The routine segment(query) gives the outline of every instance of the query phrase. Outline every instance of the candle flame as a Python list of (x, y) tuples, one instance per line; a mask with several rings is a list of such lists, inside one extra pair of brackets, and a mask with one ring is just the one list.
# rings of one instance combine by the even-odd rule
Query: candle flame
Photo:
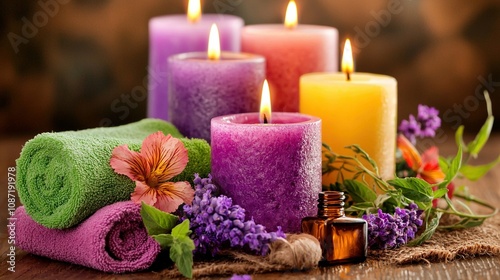
[(271, 123), (272, 112), (271, 111), (271, 106), (270, 93), (269, 86), (267, 80), (265, 80), (263, 86), (262, 90), (262, 94), (260, 108), (260, 112), (259, 117), (260, 123)]
[(221, 53), (220, 46), (219, 32), (216, 24), (214, 22), (211, 27), (209, 38), (208, 46), (208, 50), (207, 54), (209, 59), (212, 60), (219, 60), (220, 58)]
[(352, 50), (351, 43), (349, 39), (346, 39), (342, 60), (341, 66), (342, 72), (346, 74), (347, 76), (347, 80), (350, 80), (350, 75), (354, 70), (354, 66)]
[(193, 23), (194, 23), (200, 20), (201, 16), (201, 7), (200, 0), (189, 0), (188, 5), (188, 10), (187, 14), (188, 20)]
[(290, 0), (286, 10), (285, 23), (284, 22), (286, 28), (292, 29), (296, 27), (298, 23), (297, 7), (295, 2), (294, 0)]

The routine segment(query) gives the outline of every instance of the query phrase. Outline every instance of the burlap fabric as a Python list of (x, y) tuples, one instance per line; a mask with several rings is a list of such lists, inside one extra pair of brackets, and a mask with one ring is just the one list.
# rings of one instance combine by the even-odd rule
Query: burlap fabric
[[(448, 262), (458, 259), (469, 258), (486, 255), (493, 256), (500, 255), (500, 214), (487, 220), (482, 226), (466, 229), (450, 231), (439, 231), (434, 234), (432, 238), (422, 245), (415, 247), (403, 247), (392, 250), (370, 250), (367, 265), (386, 266), (395, 266), (414, 263)], [(299, 270), (295, 267), (291, 267), (290, 264), (276, 263), (269, 256), (265, 258), (250, 255), (235, 251), (225, 251), (219, 258), (208, 261), (199, 261), (195, 262), (193, 273), (194, 277), (241, 274), (250, 274), (270, 272)], [(181, 276), (176, 269), (166, 269), (159, 273), (169, 278), (175, 278)]]
[(482, 226), (467, 229), (448, 231), (437, 231), (430, 240), (419, 246), (415, 247), (403, 247), (393, 250), (376, 250), (370, 251), (370, 258), (379, 261), (397, 265), (419, 262), (447, 262), (461, 258), (469, 258), (484, 255), (500, 255), (500, 214), (488, 219)]

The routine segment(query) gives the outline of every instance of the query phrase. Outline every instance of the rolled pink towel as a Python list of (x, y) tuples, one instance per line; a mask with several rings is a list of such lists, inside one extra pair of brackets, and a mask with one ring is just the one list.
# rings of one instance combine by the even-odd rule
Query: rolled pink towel
[(23, 206), (19, 207), (15, 212), (16, 224), (16, 246), (30, 253), (54, 259), (84, 266), (107, 272), (120, 273), (137, 271), (149, 268), (160, 251), (160, 246), (155, 240), (148, 236), (140, 215), (140, 206), (130, 201), (113, 203), (102, 208), (80, 224), (74, 227), (66, 229), (49, 229), (35, 222), (32, 218), (28, 216)]

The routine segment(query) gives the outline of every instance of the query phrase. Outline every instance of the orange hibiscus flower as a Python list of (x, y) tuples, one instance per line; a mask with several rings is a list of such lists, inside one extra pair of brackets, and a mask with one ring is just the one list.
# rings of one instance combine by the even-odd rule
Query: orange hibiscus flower
[(174, 138), (170, 135), (165, 136), (162, 132), (157, 132), (148, 136), (143, 142), (140, 152), (131, 151), (126, 144), (117, 147), (113, 150), (110, 162), (111, 166), (116, 173), (124, 175), (135, 181), (136, 185), (134, 192), (131, 195), (131, 200), (137, 203), (144, 202), (166, 212), (173, 212), (183, 203), (190, 205), (194, 197), (194, 191), (188, 182), (170, 182), (168, 181), (183, 171), (188, 162), (188, 153), (182, 142), (178, 139)]
[(404, 135), (398, 135), (397, 141), (397, 145), (403, 156), (408, 166), (416, 173), (418, 178), (420, 178), (426, 181), (431, 184), (436, 184), (440, 183), (445, 179), (445, 175), (440, 168), (439, 163), (439, 159), (438, 148), (434, 146), (425, 151), (421, 157), (416, 149)]
[[(416, 149), (404, 135), (398, 135), (397, 141), (397, 145), (408, 166), (417, 174), (417, 177), (422, 179), (431, 184), (439, 184), (445, 179), (445, 175), (442, 171), (439, 165), (439, 159), (438, 148), (434, 146), (425, 151), (421, 157)], [(449, 199), (453, 197), (455, 187), (452, 181), (447, 186)], [(433, 206), (437, 208), (437, 200), (433, 200)], [(433, 186), (433, 190), (437, 190), (437, 186)]]

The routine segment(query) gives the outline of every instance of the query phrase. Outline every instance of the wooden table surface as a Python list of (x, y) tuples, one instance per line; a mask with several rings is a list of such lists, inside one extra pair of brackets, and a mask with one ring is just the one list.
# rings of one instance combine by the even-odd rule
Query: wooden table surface
[[(420, 264), (403, 266), (379, 267), (364, 263), (352, 265), (341, 265), (325, 268), (319, 268), (305, 272), (270, 273), (268, 274), (254, 275), (252, 279), (423, 279), (500, 279), (500, 257), (478, 257), (469, 259), (462, 259), (446, 263)], [(30, 136), (4, 137), (0, 137), (0, 199), (1, 203), (0, 216), (0, 244), (1, 260), (0, 279), (162, 279), (156, 272), (148, 272), (120, 275), (109, 274), (82, 267), (28, 254), (17, 249), (15, 272), (8, 271), (7, 258), (6, 254), (8, 249), (6, 230), (7, 219), (7, 168), (15, 165), (15, 160), (19, 155), (22, 145)], [(499, 205), (500, 199), (500, 166), (496, 166), (488, 175), (478, 182), (469, 183), (471, 193), (488, 202)], [(500, 154), (500, 134), (495, 134), (490, 140), (484, 149), (478, 162), (484, 162), (491, 161)], [(441, 143), (437, 143), (442, 155), (452, 155), (456, 149), (451, 136)], [(229, 279), (217, 277), (212, 279)]]

